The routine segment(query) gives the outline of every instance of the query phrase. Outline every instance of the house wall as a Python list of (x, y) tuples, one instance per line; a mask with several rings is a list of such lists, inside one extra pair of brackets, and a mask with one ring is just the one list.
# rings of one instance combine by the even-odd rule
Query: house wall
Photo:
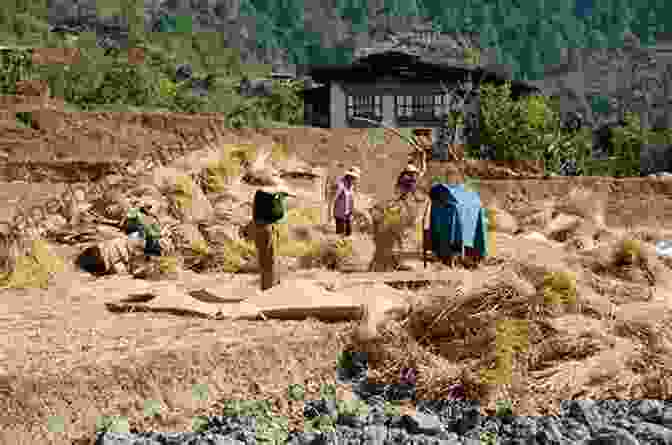
[[(395, 121), (394, 97), (398, 95), (431, 95), (444, 93), (440, 83), (411, 83), (389, 80), (381, 80), (374, 85), (368, 84), (347, 83), (339, 85), (332, 85), (332, 122), (340, 124), (332, 126), (342, 126), (353, 128), (361, 128), (371, 126), (363, 122), (347, 122), (346, 115), (346, 95), (376, 95), (382, 97), (383, 118), (385, 122), (391, 123), (396, 127), (429, 127), (438, 126), (437, 122), (409, 121), (402, 124)], [(453, 85), (447, 84), (448, 89)]]
[(331, 82), (330, 89), (330, 124), (331, 128), (350, 128), (346, 121), (346, 96), (341, 85), (336, 82)]

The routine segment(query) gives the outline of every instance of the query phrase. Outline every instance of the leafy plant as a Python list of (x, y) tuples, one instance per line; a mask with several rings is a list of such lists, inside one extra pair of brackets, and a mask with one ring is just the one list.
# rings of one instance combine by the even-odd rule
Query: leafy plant
[(507, 400), (498, 400), (496, 403), (496, 416), (501, 417), (507, 416), (511, 416), (513, 413), (513, 406), (511, 401)]
[(341, 400), (337, 401), (337, 409), (339, 414), (344, 416), (355, 417), (364, 416), (368, 414), (369, 408), (365, 401), (354, 399), (350, 400)]
[(285, 443), (289, 433), (289, 423), (287, 417), (279, 416), (272, 412), (270, 402), (266, 400), (253, 400), (247, 401), (229, 400), (224, 402), (223, 412), (225, 416), (249, 416), (254, 418), (256, 422), (256, 439), (258, 443), (271, 444)]
[(288, 396), (291, 400), (296, 401), (304, 400), (305, 396), (305, 389), (303, 385), (297, 384), (291, 384), (288, 389)]
[(384, 405), (384, 411), (385, 415), (391, 417), (400, 416), (401, 414), (401, 410), (398, 404), (393, 403), (388, 401), (386, 401)]
[(481, 432), (480, 435), (480, 439), (481, 445), (496, 445), (497, 441), (497, 435), (495, 432), (487, 431), (485, 432)]
[(304, 430), (307, 432), (329, 432), (335, 430), (335, 420), (330, 416), (322, 414), (314, 418), (305, 421), (304, 426)]
[(103, 432), (128, 433), (130, 430), (130, 426), (128, 421), (125, 417), (119, 416), (102, 416), (97, 420), (96, 425), (96, 432)]
[(323, 399), (330, 400), (334, 400), (336, 397), (336, 389), (335, 385), (331, 384), (323, 384), (320, 389), (320, 395)]

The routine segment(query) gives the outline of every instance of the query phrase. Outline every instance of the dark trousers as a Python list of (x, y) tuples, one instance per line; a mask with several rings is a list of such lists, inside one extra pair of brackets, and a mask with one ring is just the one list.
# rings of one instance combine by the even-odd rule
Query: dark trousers
[(344, 219), (336, 218), (336, 233), (340, 235), (350, 236), (352, 233), (352, 218), (346, 218)]
[(276, 227), (272, 224), (255, 224), (255, 240), (261, 276), (261, 290), (263, 291), (271, 288), (279, 283), (279, 279), (277, 275), (277, 267), (275, 247), (276, 239)]

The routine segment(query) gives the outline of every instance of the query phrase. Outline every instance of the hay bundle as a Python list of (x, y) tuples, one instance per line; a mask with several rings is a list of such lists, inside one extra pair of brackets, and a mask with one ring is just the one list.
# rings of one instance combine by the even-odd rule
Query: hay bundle
[(370, 267), (370, 271), (384, 271), (395, 270), (401, 263), (395, 250), (405, 245), (407, 240), (417, 231), (417, 224), (424, 208), (417, 200), (402, 200), (394, 199), (377, 203), (371, 210), (371, 221), (375, 251)]
[(639, 240), (623, 237), (600, 249), (596, 249), (595, 254), (590, 266), (593, 271), (598, 274), (612, 276), (619, 279), (646, 286), (653, 286), (657, 285), (668, 286), (671, 282), (665, 266), (655, 252), (655, 247)]
[(456, 295), (433, 298), (413, 310), (409, 317), (409, 331), (421, 343), (442, 344), (449, 347), (441, 348), (444, 352), (450, 350), (450, 347), (462, 345), (465, 355), (460, 358), (480, 353), (475, 349), (470, 349), (474, 344), (481, 345), (492, 344), (496, 333), (495, 326), (502, 317), (525, 319), (531, 318), (532, 310), (538, 305), (536, 291), (532, 285), (519, 277), (513, 271), (489, 283), (483, 287), (475, 289), (460, 288), (463, 284), (455, 286)]
[(605, 225), (606, 205), (606, 201), (605, 197), (583, 187), (573, 187), (565, 198), (556, 203), (555, 207), (555, 211), (587, 219), (602, 227)]
[(403, 370), (409, 369), (415, 370), (417, 375), (416, 386), (417, 397), (425, 399), (444, 399), (448, 397), (452, 386), (458, 383), (463, 383), (463, 375), (462, 366), (450, 362), (444, 358), (433, 353), (429, 348), (419, 345), (405, 328), (403, 322), (390, 321), (382, 328), (380, 334), (373, 340), (363, 340), (355, 334), (348, 349), (367, 353), (369, 369), (367, 379), (373, 383), (387, 384), (399, 382)]

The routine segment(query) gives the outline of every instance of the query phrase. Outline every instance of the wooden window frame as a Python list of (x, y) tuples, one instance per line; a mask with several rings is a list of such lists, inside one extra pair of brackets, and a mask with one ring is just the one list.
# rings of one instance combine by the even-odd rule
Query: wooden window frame
[(446, 94), (435, 94), (433, 95), (413, 95), (395, 96), (395, 116), (398, 121), (418, 121), (439, 122), (445, 106), (449, 103), (449, 96)]
[(346, 100), (346, 117), (348, 121), (356, 120), (352, 117), (360, 117), (381, 122), (383, 119), (383, 113), (382, 96), (376, 95), (347, 95)]

